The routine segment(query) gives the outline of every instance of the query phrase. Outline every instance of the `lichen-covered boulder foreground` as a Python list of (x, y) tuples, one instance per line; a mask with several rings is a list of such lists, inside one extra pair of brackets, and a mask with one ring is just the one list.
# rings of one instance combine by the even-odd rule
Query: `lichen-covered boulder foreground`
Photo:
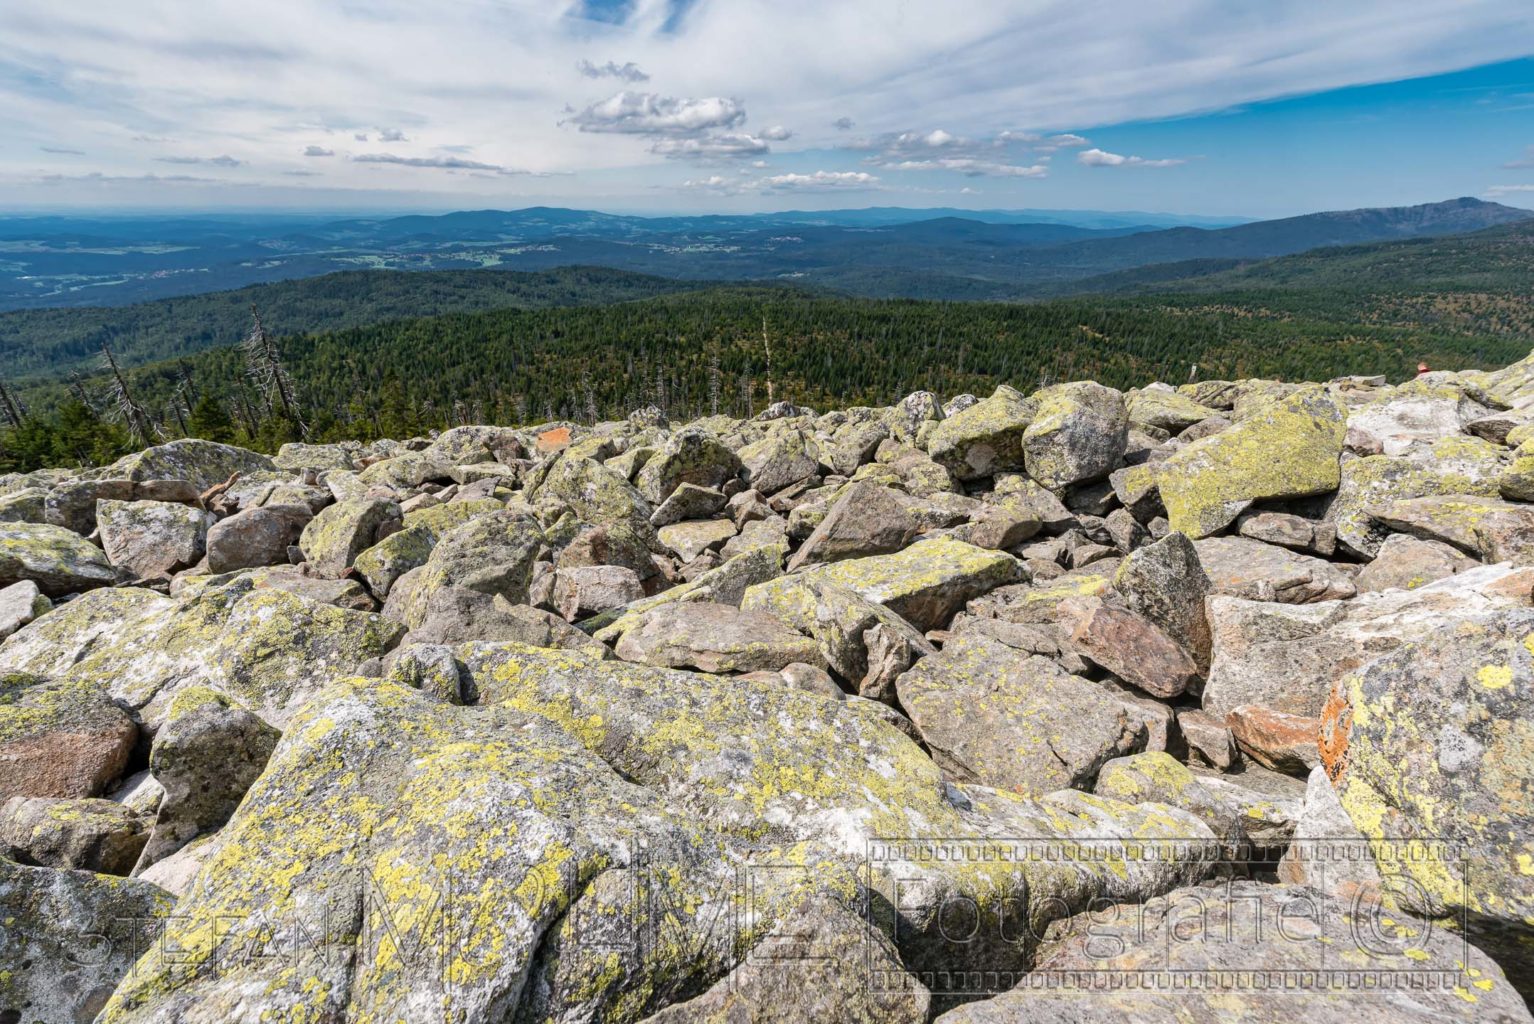
[(782, 401), (755, 418), (672, 419), (652, 407), (615, 422), (458, 426), (432, 437), (285, 446), (276, 458), (201, 440), (175, 440), (101, 467), (0, 477), (0, 1021), (52, 1024), (770, 1022), (1530, 1020), (1534, 962), (1534, 479), (1526, 425), (1534, 405), (1534, 357), (1499, 372), (1436, 372), (1397, 386), (1371, 376), (1306, 383), (1242, 380), (1118, 390), (1083, 381), (819, 413)]

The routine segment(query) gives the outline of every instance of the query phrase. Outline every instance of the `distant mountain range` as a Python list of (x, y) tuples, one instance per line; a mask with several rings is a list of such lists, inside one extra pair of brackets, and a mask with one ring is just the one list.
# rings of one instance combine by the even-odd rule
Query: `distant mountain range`
[(1534, 218), (1534, 212), (1466, 198), (1420, 206), (1321, 213), (1283, 219), (1233, 224), (1210, 219), (1078, 211), (991, 211), (872, 209), (728, 216), (639, 217), (546, 207), (329, 221), (293, 218), (15, 218), (0, 220), (0, 309), (119, 305), (358, 269), (437, 271), (471, 269), (539, 271), (570, 265), (597, 266), (687, 280), (800, 282), (866, 296), (1015, 300), (1069, 292), (1083, 282), (1156, 264), (1213, 261), (1224, 270), (1234, 261), (1264, 259), (1323, 247), (1462, 233)]

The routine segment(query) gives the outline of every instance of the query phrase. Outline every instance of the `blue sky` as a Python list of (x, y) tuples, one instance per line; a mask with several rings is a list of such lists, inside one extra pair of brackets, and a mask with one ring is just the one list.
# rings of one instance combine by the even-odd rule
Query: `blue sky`
[(459, 0), (434, 6), (400, 1), (236, 0), (8, 1), (0, 46), (0, 210), (86, 208), (377, 210), (556, 204), (626, 211), (724, 211), (881, 205), (1120, 209), (1251, 216), (1422, 202), (1469, 194), (1534, 207), (1534, 5), (1525, 0), (1266, 0), (1260, 5), (1214, 0), (965, 0), (816, 0)]

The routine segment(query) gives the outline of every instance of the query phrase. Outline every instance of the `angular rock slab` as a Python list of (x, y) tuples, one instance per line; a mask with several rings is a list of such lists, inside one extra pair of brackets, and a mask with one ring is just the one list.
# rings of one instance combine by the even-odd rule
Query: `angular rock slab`
[(1488, 563), (1511, 562), (1517, 565), (1534, 565), (1534, 506), (1469, 495), (1452, 495), (1395, 501), (1374, 511), (1375, 518), (1391, 528), (1420, 537), (1446, 542)]
[(622, 635), (614, 650), (621, 659), (662, 668), (693, 668), (712, 673), (764, 671), (778, 671), (793, 663), (819, 663), (820, 655), (815, 641), (793, 629), (771, 614), (707, 602), (665, 603), (640, 614), (638, 621)]
[(44, 594), (55, 597), (111, 585), (118, 580), (118, 572), (110, 563), (104, 552), (74, 532), (59, 526), (27, 523), (0, 523), (0, 588), (25, 580), (33, 580)]
[(6, 922), (0, 942), (0, 1009), (11, 1011), (28, 1024), (75, 1024), (93, 1019), (134, 964), (134, 956), (155, 932), (155, 923), (170, 914), (175, 900), (166, 892), (151, 883), (83, 872), (21, 866), (0, 858), (0, 919)]
[(941, 628), (967, 601), (1021, 578), (1024, 570), (1018, 560), (1005, 553), (983, 549), (945, 536), (919, 541), (896, 553), (846, 560), (800, 571), (810, 578), (844, 587), (870, 601), (884, 605), (922, 630)]
[(1157, 481), (1172, 529), (1197, 540), (1226, 528), (1252, 501), (1303, 497), (1336, 490), (1340, 479), (1340, 461), (1345, 431), (1345, 415), (1342, 405), (1322, 387), (1309, 387), (1270, 401), (1227, 429), (1186, 446), (1158, 466)]
[(1375, 856), (1388, 897), (1416, 913), (1436, 918), (1468, 914), (1470, 935), (1511, 971), (1526, 993), (1534, 976), (1534, 827), (1534, 620), (1534, 608), (1490, 613), (1471, 621), (1442, 626), (1341, 679), (1324, 715), (1321, 752), (1343, 808), (1364, 838), (1386, 842), (1385, 851), (1419, 848), (1434, 852), (1436, 843), (1453, 844), (1431, 857)]
[[(1443, 929), (1330, 897), (1309, 888), (1236, 881), (1213, 886), (1180, 889), (1139, 906), (1127, 905), (1075, 917), (1061, 929), (1068, 934), (1037, 967), (1032, 977), (1038, 982), (994, 999), (968, 1004), (936, 1018), (939, 1024), (1167, 1024), (1223, 1020), (1270, 1024), (1299, 1020), (1314, 1024), (1352, 1024), (1362, 1021), (1438, 1024), (1445, 1021), (1505, 1021), (1516, 1024), (1532, 1019), (1500, 967), (1480, 949), (1469, 947)], [(1266, 986), (1219, 982), (1249, 972), (1273, 971), (1278, 978), (1320, 970), (1335, 971), (1336, 983), (1274, 991)], [(1454, 980), (1447, 984), (1389, 983), (1414, 971), (1443, 971)]]
[(1066, 673), (1046, 657), (1027, 656), (988, 637), (971, 634), (952, 638), (940, 652), (922, 659), (896, 681), (899, 698), (937, 764), (952, 778), (1034, 795), (1064, 788), (1087, 788), (1107, 761), (1144, 749), (1146, 726), (1097, 685)]
[(208, 533), (216, 518), (211, 513), (179, 503), (156, 501), (104, 501), (97, 504), (98, 526), (104, 551), (112, 564), (137, 579), (150, 579), (167, 577), (196, 564), (204, 554)]

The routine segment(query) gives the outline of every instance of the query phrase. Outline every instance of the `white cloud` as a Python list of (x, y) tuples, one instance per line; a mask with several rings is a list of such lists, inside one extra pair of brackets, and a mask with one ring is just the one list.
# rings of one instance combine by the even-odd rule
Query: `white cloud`
[(577, 70), (583, 77), (595, 79), (606, 78), (615, 78), (634, 83), (648, 81), (650, 76), (644, 72), (633, 62), (628, 62), (620, 66), (611, 60), (600, 66), (582, 58), (577, 64)]
[(454, 157), (408, 157), (391, 154), (361, 154), (351, 158), (356, 163), (397, 165), (414, 168), (442, 169), (452, 171), (484, 171), (504, 175), (522, 174), (527, 172), (509, 168), (494, 164)]
[(869, 190), (879, 186), (880, 178), (865, 172), (835, 172), (819, 170), (809, 174), (789, 173), (761, 178), (754, 187), (774, 191), (816, 191)]
[(708, 161), (728, 159), (747, 159), (760, 156), (770, 152), (770, 146), (764, 139), (741, 133), (723, 133), (699, 137), (667, 138), (658, 139), (651, 148), (651, 152), (670, 158)]
[(893, 164), (885, 165), (897, 170), (916, 171), (928, 171), (937, 170), (957, 172), (971, 177), (989, 176), (996, 177), (1039, 178), (1047, 176), (1048, 167), (1041, 163), (1026, 165), (1011, 164), (965, 157), (919, 160), (908, 160)]
[(1049, 144), (1059, 147), (1079, 147), (1089, 145), (1089, 140), (1079, 135), (1070, 133), (1064, 133), (1051, 136), (1046, 140)]
[(898, 171), (946, 171), (973, 177), (1041, 178), (1047, 176), (1048, 153), (1057, 147), (1047, 143), (1036, 133), (1013, 130), (1006, 130), (989, 137), (969, 138), (939, 128), (923, 131), (906, 131), (858, 141), (848, 148), (873, 152), (864, 161), (870, 164)]
[(379, 141), (387, 143), (404, 142), (409, 141), (402, 131), (396, 128), (384, 128), (379, 130)]
[[(275, 182), (302, 163), (290, 126), (317, 123), (376, 142), (383, 125), (411, 138), (384, 144), (418, 159), (468, 139), (487, 165), (577, 174), (563, 195), (612, 197), (618, 175), (631, 196), (644, 187), (640, 164), (657, 180), (666, 155), (648, 152), (655, 139), (744, 132), (775, 145), (767, 126), (794, 125), (793, 147), (811, 151), (842, 147), (858, 129), (875, 137), (920, 126), (973, 140), (994, 140), (1019, 126), (1043, 135), (1042, 141), (1004, 140), (1032, 151), (988, 155), (942, 148), (893, 160), (968, 159), (1025, 168), (1040, 164), (1046, 146), (1089, 148), (1059, 135), (1131, 121), (1167, 118), (1364, 83), (1393, 81), (1527, 56), (1534, 48), (1528, 0), (1282, 0), (1260, 6), (1219, 1), (1067, 0), (902, 0), (697, 2), (673, 19), (675, 5), (639, 0), (601, 24), (570, 17), (576, 0), (422, 5), (389, 0), (323, 4), (317, 0), (203, 0), (190, 10), (169, 0), (4, 0), (0, 92), (7, 125), (0, 160), (0, 203), (24, 195), (12, 184), (35, 175), (39, 145), (86, 150), (105, 174), (130, 177), (150, 171), (166, 151), (227, 155), (243, 164), (239, 178)], [(612, 55), (664, 82), (663, 94), (633, 110), (595, 93), (629, 84), (596, 62), (589, 78), (580, 61)], [(327, 188), (386, 189), (376, 165), (338, 160), (324, 175)], [(441, 175), (443, 195), (486, 195), (467, 175)], [(498, 176), (494, 195), (510, 201), (533, 187)], [(579, 113), (562, 129), (560, 110), (571, 101)], [(644, 145), (625, 144), (624, 134), (650, 136)]]
[(304, 157), (330, 157), (335, 155), (334, 151), (317, 145), (308, 145), (303, 152)]
[(1097, 148), (1091, 148), (1078, 153), (1078, 161), (1083, 165), (1095, 167), (1122, 167), (1126, 166), (1160, 168), (1182, 165), (1186, 160), (1173, 158), (1165, 159), (1149, 159), (1138, 156), (1117, 154)]
[(787, 141), (793, 136), (794, 132), (781, 125), (775, 125), (763, 130), (760, 134), (761, 138), (771, 141)]
[(1511, 185), (1498, 185), (1489, 187), (1483, 194), (1487, 199), (1494, 199), (1512, 196), (1517, 196), (1523, 193), (1534, 193), (1534, 184), (1513, 184)]
[(155, 158), (156, 162), (185, 165), (195, 165), (202, 164), (230, 168), (242, 166), (244, 162), (226, 154), (212, 157), (186, 156), (167, 156)]
[(699, 135), (708, 131), (733, 128), (745, 121), (746, 111), (738, 100), (720, 97), (695, 99), (671, 97), (625, 90), (607, 99), (590, 105), (567, 120), (584, 132), (665, 135)]

